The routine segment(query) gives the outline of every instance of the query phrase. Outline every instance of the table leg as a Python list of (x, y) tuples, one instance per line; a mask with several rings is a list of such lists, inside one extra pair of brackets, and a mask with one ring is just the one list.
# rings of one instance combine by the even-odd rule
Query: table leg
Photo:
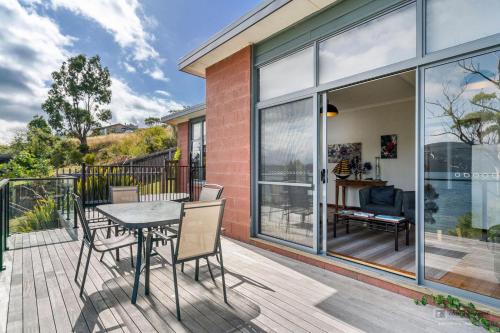
[(142, 229), (138, 229), (137, 232), (138, 241), (137, 244), (136, 267), (134, 282), (131, 301), (132, 304), (136, 304), (138, 290), (139, 286), (141, 270), (142, 260), (142, 254), (143, 248), (142, 250), (143, 242), (143, 234)]
[(349, 221), (350, 221), (348, 217), (345, 221), (346, 223), (346, 234), (349, 234)]
[(335, 190), (335, 208), (338, 212), (339, 208), (339, 187), (336, 183)]
[(410, 232), (409, 227), (409, 221), (407, 220), (405, 224), (406, 238), (406, 245), (409, 246), (409, 237), (410, 235), (409, 230)]
[(146, 269), (145, 278), (145, 294), (147, 295), (149, 294), (150, 276), (150, 260), (152, 244), (152, 231), (150, 230), (149, 229), (148, 234), (146, 240), (145, 264), (145, 271)]
[(343, 209), (346, 209), (346, 186), (342, 186), (342, 197), (343, 205)]
[(397, 223), (395, 226), (395, 251), (398, 251), (399, 235), (399, 229)]
[(337, 225), (338, 219), (338, 215), (334, 214), (333, 229), (333, 238), (336, 238)]

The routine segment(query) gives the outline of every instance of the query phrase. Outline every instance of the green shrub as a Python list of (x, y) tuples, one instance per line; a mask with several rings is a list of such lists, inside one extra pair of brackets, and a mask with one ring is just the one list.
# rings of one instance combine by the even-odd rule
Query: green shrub
[(33, 155), (27, 151), (22, 151), (14, 155), (15, 156), (9, 161), (10, 162), (0, 165), (0, 173), (3, 177), (8, 178), (31, 177), (44, 177), (48, 176), (53, 173), (53, 169), (51, 165), (49, 160), (44, 158), (38, 158)]
[(22, 233), (37, 230), (41, 230), (59, 227), (59, 219), (56, 204), (53, 198), (47, 199), (39, 199), (33, 209), (27, 212), (23, 215), (10, 221), (10, 231), (14, 233)]
[(181, 151), (179, 147), (177, 147), (175, 152), (174, 155), (173, 160), (175, 161), (179, 161), (181, 158)]
[(83, 158), (83, 162), (84, 162), (89, 165), (94, 165), (96, 160), (96, 155), (93, 153), (87, 153)]

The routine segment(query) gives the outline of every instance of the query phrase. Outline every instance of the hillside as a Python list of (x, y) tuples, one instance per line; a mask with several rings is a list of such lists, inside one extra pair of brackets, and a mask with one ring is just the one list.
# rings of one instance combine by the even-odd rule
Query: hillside
[(87, 163), (100, 165), (104, 164), (119, 163), (128, 159), (143, 156), (158, 151), (174, 147), (176, 146), (175, 136), (170, 128), (157, 126), (149, 128), (140, 129), (132, 133), (111, 134), (107, 135), (88, 137), (89, 152), (84, 158)]

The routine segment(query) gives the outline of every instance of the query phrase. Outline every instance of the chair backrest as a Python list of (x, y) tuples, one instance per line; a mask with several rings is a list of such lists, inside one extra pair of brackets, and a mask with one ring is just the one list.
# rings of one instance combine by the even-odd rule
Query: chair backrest
[(202, 188), (199, 197), (199, 201), (211, 201), (220, 199), (221, 196), (224, 188), (223, 186), (216, 184), (204, 184)]
[(178, 238), (175, 254), (176, 261), (184, 261), (214, 254), (216, 253), (221, 231), (223, 212), (224, 211), (225, 199), (221, 200), (185, 203), (181, 211), (182, 217), (179, 225)]
[(85, 235), (83, 235), (85, 239), (90, 240), (91, 236), (91, 231), (86, 217), (85, 212), (81, 198), (76, 193), (72, 193), (72, 196), (75, 203), (75, 207), (78, 217), (80, 220), (84, 234)]
[(137, 186), (110, 186), (109, 190), (110, 194), (110, 200), (112, 204), (119, 203), (125, 203), (136, 202), (140, 201), (139, 198), (139, 192)]

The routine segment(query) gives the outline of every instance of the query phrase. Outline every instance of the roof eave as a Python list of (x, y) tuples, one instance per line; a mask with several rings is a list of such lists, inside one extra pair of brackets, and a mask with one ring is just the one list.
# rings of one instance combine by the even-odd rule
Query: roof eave
[(293, 0), (267, 0), (213, 36), (207, 41), (191, 52), (179, 59), (178, 64), (178, 69), (185, 72), (205, 78), (204, 73), (203, 74), (189, 70), (188, 66), (242, 32)]

